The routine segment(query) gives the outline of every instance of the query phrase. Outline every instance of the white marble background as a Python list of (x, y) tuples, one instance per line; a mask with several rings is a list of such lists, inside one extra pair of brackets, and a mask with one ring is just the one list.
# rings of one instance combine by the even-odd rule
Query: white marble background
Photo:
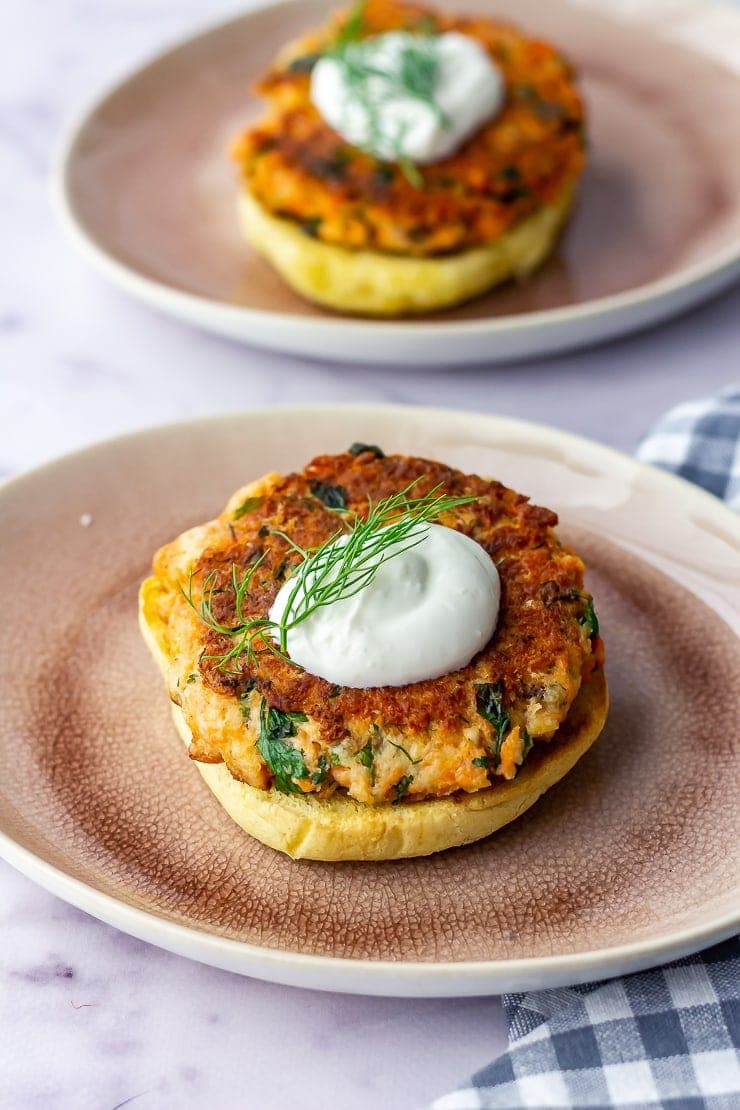
[[(381, 400), (429, 403), (526, 416), (598, 438), (629, 451), (667, 405), (719, 388), (737, 376), (740, 346), (740, 292), (737, 288), (673, 323), (599, 349), (514, 367), (428, 373), (329, 366), (261, 353), (192, 330), (133, 303), (92, 274), (63, 241), (48, 208), (48, 174), (61, 133), (87, 101), (131, 64), (187, 30), (243, 5), (221, 1), (207, 6), (187, 0), (6, 0), (0, 44), (0, 478), (70, 449), (129, 428), (218, 411), (308, 400)], [(423, 1001), (383, 1000), (303, 992), (248, 980), (200, 966), (132, 940), (58, 901), (0, 863), (0, 1108), (56, 1110), (181, 1107), (340, 1110), (419, 1107), (502, 1049), (505, 1039), (499, 1000)]]

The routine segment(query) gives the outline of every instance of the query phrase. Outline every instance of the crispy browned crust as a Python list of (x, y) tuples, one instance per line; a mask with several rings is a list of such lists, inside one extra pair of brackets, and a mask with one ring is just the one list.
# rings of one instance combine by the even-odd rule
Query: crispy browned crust
[[(536, 743), (549, 740), (567, 715), (583, 679), (601, 660), (599, 641), (590, 639), (584, 618), (583, 565), (578, 556), (560, 544), (552, 530), (558, 517), (500, 484), (427, 460), (398, 456), (381, 458), (367, 452), (317, 457), (301, 473), (266, 478), (245, 502), (245, 512), (233, 501), (192, 553), (195, 593), (210, 575), (216, 618), (230, 628), (235, 618), (232, 567), (243, 569), (260, 559), (242, 609), (246, 617), (265, 617), (283, 581), (300, 559), (285, 536), (306, 550), (335, 536), (343, 518), (320, 500), (326, 487), (339, 488), (349, 510), (365, 515), (370, 497), (374, 502), (419, 480), (414, 493), (422, 494), (439, 485), (450, 495), (474, 495), (478, 500), (447, 515), (442, 522), (477, 540), (495, 562), (503, 584), (500, 617), (494, 637), (466, 668), (436, 679), (396, 688), (340, 689), (267, 651), (260, 654), (258, 667), (239, 659), (222, 670), (218, 661), (233, 642), (200, 624), (177, 590), (177, 575), (183, 572), (176, 542), (159, 551), (154, 566), (160, 618), (169, 625), (175, 658), (178, 638), (196, 640), (188, 658), (199, 658), (198, 681), (193, 687), (185, 673), (175, 699), (196, 707), (187, 721), (195, 738), (192, 754), (201, 761), (225, 760), (234, 776), (261, 788), (272, 781), (253, 744), (260, 700), (281, 711), (305, 713), (311, 725), (295, 739), (311, 772), (333, 759), (327, 775), (319, 784), (301, 779), (301, 790), (326, 795), (340, 787), (361, 800), (375, 804), (393, 799), (397, 783), (410, 770), (404, 759), (396, 758), (370, 790), (355, 756), (375, 730), (411, 749), (415, 760), (409, 798), (431, 797), (485, 788), (491, 776), (513, 777), (526, 752), (523, 743), (525, 729)], [(477, 692), (483, 684), (500, 684), (512, 730), (498, 767), (484, 767), (479, 761), (488, 751), (494, 728), (478, 711)], [(237, 713), (236, 742), (233, 723), (221, 729), (213, 706), (220, 698), (224, 706), (241, 704), (247, 724)]]
[(424, 256), (455, 252), (488, 243), (545, 205), (553, 204), (579, 176), (584, 164), (583, 107), (568, 63), (547, 43), (527, 38), (511, 26), (484, 19), (449, 16), (421, 6), (385, 0), (370, 0), (365, 10), (364, 25), (366, 35), (394, 29), (418, 29), (432, 22), (439, 31), (458, 30), (482, 42), (504, 74), (508, 96), (503, 110), (450, 158), (420, 169), (425, 187), (411, 185), (398, 165), (380, 162), (345, 143), (322, 119), (309, 99), (310, 59), (332, 42), (345, 15), (341, 13), (322, 30), (306, 36), (283, 53), (258, 87), (271, 101), (268, 115), (234, 142), (233, 153), (246, 186), (268, 212), (301, 222), (307, 233), (339, 246)]

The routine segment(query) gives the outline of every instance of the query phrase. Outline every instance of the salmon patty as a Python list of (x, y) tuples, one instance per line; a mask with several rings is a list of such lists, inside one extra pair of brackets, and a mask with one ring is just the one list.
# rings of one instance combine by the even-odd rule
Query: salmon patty
[[(398, 455), (386, 457), (379, 448), (356, 445), (346, 454), (316, 457), (303, 471), (285, 476), (271, 474), (237, 492), (217, 519), (183, 534), (156, 554), (152, 600), (166, 640), (168, 689), (191, 733), (191, 758), (206, 763), (224, 762), (234, 778), (259, 789), (325, 798), (342, 794), (368, 805), (410, 802), (485, 791), (493, 783), (513, 779), (531, 751), (554, 742), (583, 683), (603, 664), (603, 651), (590, 595), (583, 590), (584, 563), (555, 536), (556, 515), (497, 482), (459, 472), (441, 463)], [(411, 487), (417, 497), (439, 488), (445, 495), (475, 499), (446, 513), (439, 522), (476, 540), (492, 559), (502, 582), (498, 624), (490, 641), (464, 668), (438, 678), (398, 687), (356, 688), (334, 686), (263, 646), (252, 655), (232, 653), (236, 637), (218, 629), (234, 629), (245, 619), (266, 617), (281, 586), (302, 561), (297, 549), (312, 550), (345, 529), (352, 514), (364, 519), (371, 504)], [(236, 588), (251, 567), (248, 595), (237, 598)], [(199, 607), (205, 594), (213, 620), (204, 624)]]
[(379, 160), (346, 143), (322, 118), (309, 97), (310, 73), (321, 53), (336, 42), (350, 18), (346, 11), (332, 18), (325, 27), (286, 47), (257, 88), (270, 101), (267, 116), (236, 139), (232, 148), (244, 187), (265, 213), (294, 222), (310, 238), (344, 248), (431, 259), (488, 245), (538, 212), (561, 205), (582, 172), (584, 161), (584, 112), (569, 63), (550, 44), (527, 37), (509, 25), (481, 18), (446, 15), (421, 6), (386, 0), (368, 0), (355, 35), (360, 38), (398, 29), (422, 33), (460, 32), (479, 41), (504, 76), (506, 94), (503, 109), (448, 158), (429, 165), (412, 167)]

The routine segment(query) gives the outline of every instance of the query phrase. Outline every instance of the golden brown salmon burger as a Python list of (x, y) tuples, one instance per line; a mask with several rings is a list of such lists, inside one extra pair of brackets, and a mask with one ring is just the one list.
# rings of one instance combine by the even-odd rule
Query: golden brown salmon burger
[(582, 560), (556, 539), (556, 515), (499, 484), (425, 459), (384, 455), (379, 447), (356, 444), (345, 454), (317, 457), (300, 474), (269, 474), (236, 492), (219, 518), (189, 530), (161, 549), (139, 595), (142, 631), (165, 678), (178, 728), (206, 781), (233, 818), (255, 838), (294, 857), (329, 860), (384, 859), (423, 855), (480, 839), (519, 816), (576, 763), (601, 732), (608, 709), (603, 647), (591, 597), (584, 589)]
[(237, 138), (232, 149), (241, 176), (240, 217), (248, 240), (302, 296), (338, 310), (375, 315), (423, 313), (462, 302), (507, 279), (525, 277), (547, 257), (568, 214), (584, 162), (583, 109), (568, 62), (548, 43), (528, 38), (513, 27), (483, 18), (466, 18), (392, 0), (369, 0), (332, 18), (325, 27), (285, 47), (257, 89), (270, 101), (267, 115)]

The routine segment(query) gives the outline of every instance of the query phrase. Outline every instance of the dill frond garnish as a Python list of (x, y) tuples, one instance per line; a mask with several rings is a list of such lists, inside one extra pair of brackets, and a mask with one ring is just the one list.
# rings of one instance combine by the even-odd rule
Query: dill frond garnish
[(293, 577), (294, 583), (277, 629), (280, 652), (286, 653), (288, 633), (322, 607), (351, 598), (371, 584), (382, 565), (423, 542), (429, 524), (444, 514), (476, 500), (474, 496), (450, 497), (442, 493), (440, 484), (424, 496), (412, 497), (414, 482), (399, 493), (391, 495), (374, 505), (370, 501), (368, 514), (364, 519), (354, 515), (348, 533), (338, 532), (314, 551), (307, 551), (294, 544), (293, 548), (304, 558)]
[(335, 50), (344, 46), (348, 43), (355, 41), (361, 36), (364, 29), (364, 19), (367, 0), (357, 0), (351, 9), (347, 19), (340, 28), (333, 46)]
[(424, 183), (424, 179), (417, 167), (412, 161), (401, 157), (398, 161), (399, 167), (404, 176), (409, 183), (416, 188), (423, 188)]
[(402, 96), (422, 102), (432, 109), (443, 122), (447, 119), (434, 98), (439, 70), (439, 60), (430, 37), (419, 35), (409, 35), (409, 39), (401, 48), (398, 59), (397, 72), (368, 61), (368, 52), (372, 50), (372, 39), (370, 45), (353, 39), (336, 44), (325, 53), (342, 66), (347, 84), (367, 108), (369, 95), (366, 83), (374, 78), (381, 80), (386, 87), (381, 89), (377, 86), (372, 90), (375, 98), (380, 102)]
[(439, 68), (439, 60), (429, 37), (415, 36), (401, 51), (398, 84), (404, 94), (425, 103), (433, 109), (440, 119), (444, 119), (444, 115), (435, 100), (435, 92)]
[(250, 666), (257, 665), (260, 651), (267, 650), (288, 659), (288, 638), (291, 631), (321, 608), (352, 597), (371, 584), (383, 564), (415, 547), (425, 539), (428, 525), (446, 514), (477, 500), (473, 495), (454, 497), (443, 494), (441, 483), (424, 495), (413, 497), (418, 478), (403, 490), (374, 504), (369, 499), (367, 515), (347, 514), (346, 524), (314, 550), (304, 549), (283, 532), (277, 533), (302, 559), (287, 581), (292, 584), (279, 622), (266, 617), (248, 618), (243, 609), (253, 577), (265, 558), (264, 554), (243, 571), (232, 564), (231, 585), (234, 596), (234, 623), (226, 625), (215, 616), (214, 602), (218, 587), (216, 571), (209, 572), (204, 579), (198, 601), (194, 595), (194, 573), (192, 568), (187, 586), (180, 591), (204, 625), (215, 632), (232, 638), (232, 647), (220, 656), (205, 656), (224, 671), (240, 660)]
[(270, 634), (274, 623), (268, 618), (247, 618), (243, 611), (244, 603), (252, 578), (264, 559), (264, 555), (246, 569), (240, 577), (239, 569), (236, 564), (232, 564), (231, 575), (234, 598), (235, 624), (226, 625), (216, 617), (214, 607), (215, 595), (219, 592), (218, 577), (215, 571), (210, 571), (203, 580), (200, 599), (197, 603), (193, 597), (194, 571), (191, 565), (187, 587), (179, 586), (182, 595), (204, 625), (216, 633), (233, 638), (233, 646), (220, 656), (203, 655), (203, 659), (217, 662), (218, 670), (227, 671), (230, 663), (237, 661), (243, 656), (248, 664), (256, 663), (256, 648), (275, 651), (275, 644)]
[(262, 496), (252, 496), (254, 497), (249, 497), (237, 507), (233, 514), (233, 520), (239, 520), (243, 516), (257, 508), (263, 503), (264, 499)]
[(439, 59), (434, 43), (434, 35), (427, 29), (420, 33), (406, 32), (407, 40), (400, 49), (396, 65), (384, 65), (382, 57), (378, 59), (372, 38), (366, 42), (362, 40), (364, 3), (357, 4), (332, 45), (323, 55), (332, 58), (341, 69), (345, 84), (364, 112), (368, 134), (366, 140), (358, 145), (368, 153), (378, 156), (382, 152), (392, 155), (409, 183), (419, 188), (423, 187), (423, 178), (413, 161), (403, 157), (404, 127), (394, 136), (384, 135), (381, 124), (382, 105), (397, 98), (418, 100), (433, 112), (443, 128), (449, 128), (449, 121), (437, 102), (436, 91), (439, 72)]

